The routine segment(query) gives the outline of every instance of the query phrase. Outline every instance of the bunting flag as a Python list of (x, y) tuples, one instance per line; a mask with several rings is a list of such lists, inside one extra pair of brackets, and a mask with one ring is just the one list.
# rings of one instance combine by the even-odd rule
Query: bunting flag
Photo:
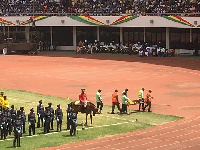
[(34, 17), (29, 17), (31, 18), (25, 21), (20, 23), (20, 25), (24, 25), (29, 23), (33, 21), (36, 21), (34, 22), (48, 18), (50, 16), (32, 16)]
[(125, 15), (127, 16), (122, 16), (111, 24), (111, 25), (115, 25), (123, 23), (131, 20), (137, 18), (137, 16), (129, 16)]
[(186, 25), (193, 27), (194, 27), (194, 25), (185, 20), (179, 16), (173, 16), (169, 15), (171, 16), (161, 16), (169, 20), (180, 23)]
[(1, 18), (0, 17), (0, 22), (1, 24), (10, 25), (15, 25), (15, 24), (9, 21), (5, 20)]
[(102, 22), (90, 16), (84, 15), (82, 16), (67, 16), (73, 19), (87, 24), (92, 25), (107, 25)]

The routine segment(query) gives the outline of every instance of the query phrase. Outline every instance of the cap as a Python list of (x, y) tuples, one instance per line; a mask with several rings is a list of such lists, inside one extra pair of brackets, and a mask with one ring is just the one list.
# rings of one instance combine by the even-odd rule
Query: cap
[(115, 88), (115, 92), (118, 92), (117, 88), (116, 90)]

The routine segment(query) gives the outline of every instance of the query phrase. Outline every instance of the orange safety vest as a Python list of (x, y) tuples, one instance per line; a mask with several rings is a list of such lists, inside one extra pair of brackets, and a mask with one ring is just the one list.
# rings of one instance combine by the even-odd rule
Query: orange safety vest
[(150, 92), (148, 92), (145, 99), (145, 102), (149, 101), (150, 103), (152, 101), (152, 97)]
[(117, 98), (118, 93), (116, 92), (115, 91), (112, 95), (112, 102), (118, 102), (116, 96)]

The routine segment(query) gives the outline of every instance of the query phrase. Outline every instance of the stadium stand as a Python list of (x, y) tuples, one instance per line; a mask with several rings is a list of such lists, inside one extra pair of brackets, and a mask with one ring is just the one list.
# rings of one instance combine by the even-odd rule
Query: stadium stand
[(43, 15), (64, 15), (68, 14), (75, 15), (83, 14), (96, 15), (103, 15), (101, 16), (112, 15), (129, 14), (131, 15), (135, 14), (140, 15), (159, 15), (168, 14), (168, 15), (176, 13), (176, 15), (193, 16), (199, 16), (200, 10), (200, 2), (196, 0), (138, 0), (69, 0), (13, 0), (1, 0), (0, 3), (2, 7), (0, 9), (0, 16), (30, 16), (34, 14)]

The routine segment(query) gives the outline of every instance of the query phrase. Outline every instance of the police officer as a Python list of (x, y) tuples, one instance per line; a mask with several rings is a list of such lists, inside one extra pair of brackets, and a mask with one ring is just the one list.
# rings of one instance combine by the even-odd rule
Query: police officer
[(50, 127), (51, 117), (51, 113), (49, 109), (49, 107), (45, 107), (44, 116), (44, 133), (49, 133)]
[[(22, 126), (23, 124), (21, 120), (21, 116), (19, 115), (17, 115), (13, 123), (14, 129), (14, 136), (13, 147), (15, 147), (16, 146), (16, 142), (17, 140), (17, 147), (20, 147), (20, 138), (22, 134)], [(20, 114), (20, 112), (16, 113), (19, 114)]]
[(11, 116), (9, 109), (10, 108), (6, 108), (4, 114), (6, 115), (7, 119), (7, 128), (6, 133), (7, 131), (6, 135), (9, 135), (7, 134), (11, 135), (12, 129), (12, 124), (11, 119), (12, 121)]
[(76, 131), (77, 121), (77, 115), (74, 111), (74, 109), (70, 114), (69, 122), (71, 127), (70, 129), (70, 133), (71, 137), (72, 135), (76, 135)]
[(7, 131), (6, 127), (7, 129), (7, 124), (6, 126), (7, 122), (6, 114), (5, 116), (4, 113), (1, 113), (0, 118), (0, 124), (1, 136), (1, 140), (6, 139), (7, 134), (6, 129)]
[(67, 130), (71, 129), (70, 128), (70, 116), (73, 110), (73, 107), (72, 109), (71, 104), (68, 104), (68, 107), (66, 111), (67, 113)]
[(14, 105), (11, 105), (11, 111), (10, 109), (9, 114), (11, 118), (11, 125), (10, 130), (12, 130), (8, 133), (10, 134), (10, 132), (12, 132), (14, 122), (16, 118), (16, 114), (17, 116), (16, 111), (15, 109), (14, 111)]
[(51, 130), (53, 130), (53, 126), (54, 114), (54, 109), (50, 106), (52, 106), (52, 103), (49, 102), (48, 105), (51, 116), (50, 118), (50, 122)]
[(23, 125), (23, 133), (25, 133), (25, 128), (26, 116), (24, 111), (24, 107), (20, 107), (20, 112), (19, 110), (21, 117), (21, 118)]
[(40, 126), (40, 120), (42, 124), (42, 128), (43, 126), (43, 120), (44, 106), (42, 104), (42, 99), (41, 101), (40, 99), (39, 104), (37, 107), (37, 113), (38, 117), (37, 128), (41, 127)]
[(36, 124), (35, 114), (33, 109), (34, 108), (30, 109), (30, 114), (29, 112), (28, 117), (29, 131), (29, 136), (31, 136), (31, 129), (33, 133), (34, 136), (35, 134), (35, 122)]
[(60, 105), (61, 104), (57, 105), (57, 110), (56, 108), (55, 112), (57, 123), (57, 132), (59, 131), (59, 127), (61, 132), (61, 130), (63, 117), (63, 113), (61, 108), (60, 110)]

